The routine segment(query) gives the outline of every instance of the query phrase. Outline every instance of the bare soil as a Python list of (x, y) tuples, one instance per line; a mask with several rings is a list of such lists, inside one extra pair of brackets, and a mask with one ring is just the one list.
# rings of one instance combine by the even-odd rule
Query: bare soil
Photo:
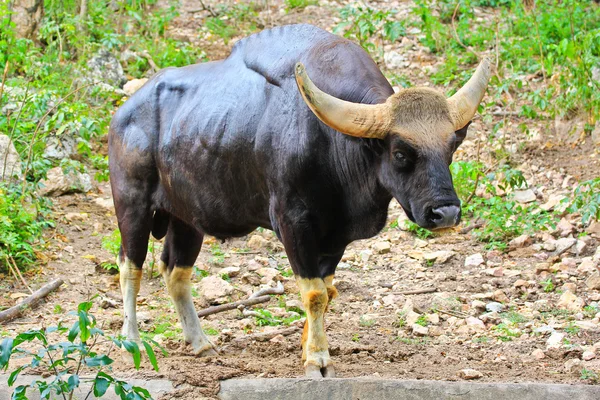
[[(557, 254), (533, 246), (550, 240), (542, 231), (533, 237), (533, 244), (503, 252), (487, 250), (468, 233), (459, 230), (422, 241), (406, 231), (390, 227), (374, 238), (352, 243), (335, 275), (339, 294), (325, 318), (332, 357), (339, 377), (372, 376), (405, 379), (457, 380), (460, 369), (473, 368), (484, 374), (480, 381), (578, 383), (588, 382), (580, 373), (583, 368), (600, 373), (600, 360), (581, 360), (582, 352), (600, 341), (598, 317), (577, 311), (557, 313), (563, 283), (574, 283), (576, 296), (588, 305), (600, 300), (600, 292), (587, 288), (585, 281), (592, 272), (576, 270), (585, 257), (592, 257), (600, 242), (591, 233), (582, 252)], [(169, 378), (178, 386), (177, 397), (186, 398), (213, 397), (218, 390), (219, 380), (234, 377), (297, 377), (303, 374), (300, 357), (300, 332), (264, 342), (242, 339), (254, 333), (282, 329), (281, 325), (262, 327), (236, 310), (203, 318), (202, 325), (219, 333), (210, 337), (220, 348), (220, 356), (206, 359), (190, 356), (189, 349), (181, 344), (180, 326), (161, 279), (155, 273), (150, 279), (145, 273), (137, 311), (143, 315), (141, 328), (168, 350), (168, 356), (159, 355), (160, 372), (154, 372), (147, 362), (136, 372), (127, 358), (116, 353), (113, 369), (122, 377)], [(65, 312), (76, 309), (78, 303), (100, 293), (102, 298), (120, 299), (117, 275), (108, 275), (100, 265), (114, 257), (102, 248), (102, 239), (116, 229), (116, 218), (110, 204), (110, 190), (105, 182), (91, 193), (64, 196), (54, 200), (56, 228), (48, 233), (48, 250), (39, 256), (48, 263), (26, 274), (29, 283), (36, 288), (56, 277), (62, 277), (66, 283), (43, 304), (21, 318), (2, 327), (3, 334), (11, 334), (35, 327), (55, 325), (60, 321), (71, 324), (74, 318)], [(551, 147), (532, 143), (513, 156), (532, 172), (527, 176), (539, 185), (546, 185), (546, 191), (538, 201), (543, 204), (549, 192), (561, 189), (560, 177), (571, 177), (570, 184), (600, 175), (597, 151), (585, 142), (566, 147), (555, 142)], [(290, 270), (281, 247), (271, 232), (254, 232), (265, 239), (265, 244), (248, 252), (247, 237), (218, 244), (225, 255), (222, 261), (212, 253), (213, 238), (207, 238), (195, 266), (216, 276), (223, 267), (238, 266), (242, 271), (229, 279), (236, 291), (228, 300), (242, 299), (258, 289), (256, 264)], [(225, 58), (232, 43), (225, 44), (220, 38), (199, 38), (198, 30), (207, 12), (186, 12), (199, 9), (197, 1), (183, 0), (181, 15), (171, 28), (173, 35), (184, 36), (206, 49), (209, 59)], [(338, 3), (332, 3), (286, 14), (280, 12), (282, 2), (271, 2), (269, 25), (307, 21), (329, 29), (336, 23)], [(473, 300), (480, 299), (486, 303), (499, 296), (497, 291), (502, 291), (505, 308), (523, 315), (525, 320), (513, 325), (516, 333), (509, 337), (497, 326), (508, 318), (486, 320), (483, 329), (469, 326), (466, 317), (480, 317), (484, 312), (473, 307)], [(422, 315), (437, 314), (441, 322), (428, 322), (430, 334), (423, 337), (414, 335), (410, 326), (403, 324), (403, 311), (412, 310)], [(93, 311), (107, 333), (119, 334), (121, 322), (121, 307), (102, 309), (97, 299)], [(473, 160), (476, 156), (476, 142), (483, 139), (494, 123), (475, 122), (472, 137), (458, 157)], [(287, 294), (261, 306), (277, 313), (285, 301), (300, 299), (293, 277), (280, 276)], [(0, 306), (12, 306), (17, 301), (10, 295), (26, 290), (7, 278), (1, 282)], [(534, 332), (539, 326), (550, 326), (557, 331), (565, 332), (567, 343), (554, 349), (547, 346), (548, 334)], [(431, 263), (422, 259), (422, 254), (443, 250), (456, 252), (447, 262)], [(465, 257), (481, 252), (486, 263), (473, 267), (465, 267)], [(404, 291), (427, 287), (437, 288), (433, 293), (410, 295), (398, 294)], [(426, 79), (419, 68), (411, 68), (408, 73), (414, 84)], [(404, 216), (394, 201), (390, 207), (390, 222)], [(545, 292), (540, 282), (550, 277), (558, 290)], [(381, 242), (391, 243), (390, 253), (379, 254), (374, 245)], [(550, 121), (526, 121), (542, 131), (552, 125)], [(589, 321), (591, 328), (567, 330), (576, 321)], [(422, 63), (422, 49), (414, 48), (406, 54)], [(208, 306), (201, 293), (194, 293), (197, 309)], [(558, 273), (551, 276), (539, 267), (543, 263), (556, 267)], [(575, 226), (574, 236), (583, 231), (575, 216), (568, 217)], [(517, 288), (514, 284), (519, 279), (527, 281), (529, 287)], [(539, 360), (531, 354), (540, 348), (546, 356)], [(510, 116), (515, 136), (520, 121)], [(577, 367), (570, 370), (564, 364), (576, 359)], [(546, 182), (538, 176), (543, 173), (553, 175)], [(169, 330), (158, 332), (165, 323), (172, 325)], [(202, 278), (197, 273), (194, 285)]]

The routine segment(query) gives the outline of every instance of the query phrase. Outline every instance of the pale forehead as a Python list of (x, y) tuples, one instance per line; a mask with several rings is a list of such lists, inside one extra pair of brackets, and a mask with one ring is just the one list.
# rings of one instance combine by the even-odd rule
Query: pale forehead
[(411, 88), (400, 92), (394, 95), (389, 99), (392, 107), (393, 119), (391, 134), (395, 134), (418, 148), (430, 150), (443, 150), (447, 148), (454, 132), (454, 128), (447, 100), (442, 93), (429, 88)]

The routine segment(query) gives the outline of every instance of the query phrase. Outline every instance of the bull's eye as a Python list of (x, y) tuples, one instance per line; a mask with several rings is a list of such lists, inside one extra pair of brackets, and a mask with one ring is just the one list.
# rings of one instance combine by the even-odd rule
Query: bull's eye
[(409, 161), (405, 154), (403, 152), (397, 151), (394, 154), (394, 158), (396, 165), (400, 168), (404, 168), (408, 167)]

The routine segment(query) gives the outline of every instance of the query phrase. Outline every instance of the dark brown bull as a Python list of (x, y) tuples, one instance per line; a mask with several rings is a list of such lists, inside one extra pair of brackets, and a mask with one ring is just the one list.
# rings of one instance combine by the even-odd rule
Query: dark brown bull
[(119, 109), (111, 124), (109, 140), (111, 183), (122, 242), (119, 260), (124, 306), (124, 335), (133, 340), (139, 339), (136, 317), (136, 301), (149, 235), (166, 238), (160, 268), (182, 323), (184, 338), (201, 356), (215, 353), (202, 331), (190, 294), (191, 267), (199, 254), (204, 234), (222, 238), (247, 235), (259, 226), (274, 230), (282, 242), (298, 282), (307, 315), (302, 341), (304, 365), (309, 376), (334, 376), (324, 329), (324, 312), (337, 291), (332, 283), (335, 269), (350, 241), (374, 236), (384, 227), (390, 200), (396, 198), (411, 220), (428, 229), (454, 226), (460, 221), (460, 202), (455, 193), (449, 169), (453, 154), (466, 135), (466, 128), (483, 97), (490, 75), (490, 63), (485, 59), (467, 84), (449, 99), (431, 88), (411, 88), (396, 93), (362, 47), (310, 25), (295, 25), (266, 30), (238, 42), (226, 60), (161, 71)]

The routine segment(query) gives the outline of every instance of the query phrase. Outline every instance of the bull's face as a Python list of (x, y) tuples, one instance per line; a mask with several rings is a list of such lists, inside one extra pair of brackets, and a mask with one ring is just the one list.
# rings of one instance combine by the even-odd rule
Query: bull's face
[(412, 221), (427, 229), (436, 229), (456, 226), (460, 220), (460, 201), (455, 193), (449, 168), (453, 154), (465, 137), (467, 128), (485, 92), (491, 72), (491, 62), (485, 58), (470, 81), (448, 100), (440, 92), (427, 88), (411, 88), (395, 94), (382, 104), (369, 105), (346, 102), (320, 91), (310, 80), (301, 64), (296, 65), (296, 78), (303, 97), (312, 110), (324, 123), (341, 132), (355, 137), (374, 138), (382, 140), (383, 145), (378, 173), (381, 184), (396, 198)]

